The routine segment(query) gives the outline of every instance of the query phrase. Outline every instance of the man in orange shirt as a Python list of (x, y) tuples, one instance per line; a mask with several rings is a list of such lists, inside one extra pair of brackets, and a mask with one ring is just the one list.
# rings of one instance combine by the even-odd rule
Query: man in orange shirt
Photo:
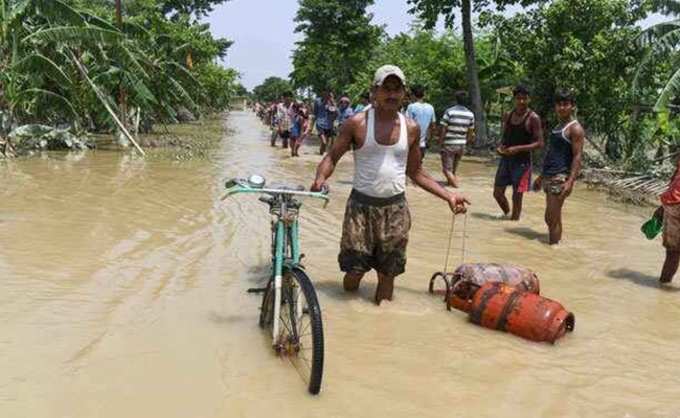
[(680, 157), (676, 162), (676, 170), (667, 191), (661, 195), (661, 200), (662, 206), (657, 209), (655, 216), (663, 219), (663, 244), (666, 249), (666, 257), (660, 279), (660, 283), (668, 283), (672, 281), (680, 263), (680, 162)]

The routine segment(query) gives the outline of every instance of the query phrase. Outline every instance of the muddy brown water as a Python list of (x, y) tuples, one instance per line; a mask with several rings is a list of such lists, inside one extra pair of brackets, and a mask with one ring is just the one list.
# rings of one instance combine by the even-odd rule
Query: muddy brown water
[[(441, 302), (425, 293), (429, 275), (443, 268), (450, 216), (446, 205), (411, 185), (407, 191), (414, 220), (407, 273), (398, 280), (394, 303), (379, 308), (370, 303), (376, 276), (368, 276), (358, 296), (343, 295), (336, 260), (344, 204), (351, 187), (352, 157), (343, 160), (332, 180), (332, 201), (327, 209), (310, 201), (302, 211), (302, 242), (308, 268), (320, 296), (325, 323), (326, 363), (322, 395), (311, 398), (290, 363), (275, 356), (257, 325), (259, 298), (244, 292), (266, 277), (269, 220), (265, 207), (253, 197), (238, 197), (222, 203), (223, 179), (253, 173), (308, 186), (319, 158), (308, 144), (299, 160), (268, 146), (268, 133), (251, 113), (232, 113), (227, 122), (233, 130), (210, 161), (146, 161), (115, 152), (93, 152), (80, 156), (61, 155), (13, 161), (0, 166), (0, 417), (18, 417), (340, 417), (543, 416), (680, 417), (680, 365), (677, 361), (680, 343), (680, 291), (659, 289), (655, 281), (664, 255), (659, 241), (645, 241), (638, 229), (650, 210), (614, 203), (605, 195), (579, 186), (565, 209), (565, 244), (555, 249), (546, 246), (542, 218), (543, 196), (528, 195), (524, 219), (519, 224), (492, 219), (497, 210), (491, 197), (492, 165), (468, 160), (462, 166), (465, 190), (474, 202), (467, 220), (467, 261), (512, 262), (534, 269), (540, 277), (542, 294), (558, 300), (576, 314), (576, 331), (552, 347), (470, 325), (462, 313), (447, 312)], [(459, 263), (463, 220), (458, 218), (453, 262)], [(426, 166), (439, 177), (436, 155), (428, 155)]]

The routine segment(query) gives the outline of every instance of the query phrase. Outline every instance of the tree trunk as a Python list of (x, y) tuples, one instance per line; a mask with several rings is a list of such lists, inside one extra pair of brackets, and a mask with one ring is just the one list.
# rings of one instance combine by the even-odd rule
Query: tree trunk
[(485, 118), (480, 89), (473, 34), (472, 31), (471, 0), (462, 0), (462, 20), (464, 44), (466, 59), (466, 69), (468, 85), (468, 90), (471, 102), (472, 110), (475, 116), (476, 142), (477, 146), (482, 146), (486, 144), (487, 138), (487, 131)]
[[(127, 93), (122, 83), (119, 86), (118, 98), (119, 110), (119, 118), (124, 126), (127, 128)], [(122, 9), (122, 0), (115, 0), (115, 8), (116, 20), (118, 28), (122, 31), (123, 30)]]

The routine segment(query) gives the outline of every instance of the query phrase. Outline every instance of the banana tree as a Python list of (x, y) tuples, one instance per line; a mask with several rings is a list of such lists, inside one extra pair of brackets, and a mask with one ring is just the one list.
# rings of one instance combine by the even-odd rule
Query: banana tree
[(665, 73), (671, 75), (666, 79), (662, 81), (662, 87), (656, 96), (655, 111), (660, 112), (665, 110), (673, 99), (679, 96), (680, 92), (680, 38), (680, 0), (649, 0), (651, 11), (674, 17), (672, 20), (656, 24), (643, 31), (638, 38), (637, 42), (639, 47), (646, 51), (637, 69), (633, 83), (634, 91), (639, 95), (649, 83), (643, 83), (644, 76), (654, 75), (655, 70), (659, 70), (659, 65), (665, 64)]

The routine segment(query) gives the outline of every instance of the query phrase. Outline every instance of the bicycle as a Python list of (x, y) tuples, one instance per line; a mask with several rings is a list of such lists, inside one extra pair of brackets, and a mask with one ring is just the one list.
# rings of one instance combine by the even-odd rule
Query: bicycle
[(299, 237), (299, 224), (298, 219), (301, 203), (295, 197), (308, 197), (320, 199), (327, 203), (329, 199), (327, 190), (320, 192), (306, 192), (302, 186), (294, 187), (265, 188), (265, 178), (258, 176), (252, 176), (247, 179), (233, 179), (226, 182), (227, 193), (224, 198), (240, 193), (253, 193), (262, 194), (259, 200), (267, 204), (272, 218), (271, 224), (272, 236), (271, 254), (272, 258), (272, 271), (265, 288), (248, 289), (249, 293), (263, 293), (259, 322), (260, 327), (271, 331), (272, 346), (278, 354), (287, 356), (300, 372), (304, 369), (308, 370), (308, 391), (315, 396), (320, 391), (323, 371), (324, 355), (324, 341), (321, 310), (313, 284), (300, 261), (305, 256), (301, 252)]

